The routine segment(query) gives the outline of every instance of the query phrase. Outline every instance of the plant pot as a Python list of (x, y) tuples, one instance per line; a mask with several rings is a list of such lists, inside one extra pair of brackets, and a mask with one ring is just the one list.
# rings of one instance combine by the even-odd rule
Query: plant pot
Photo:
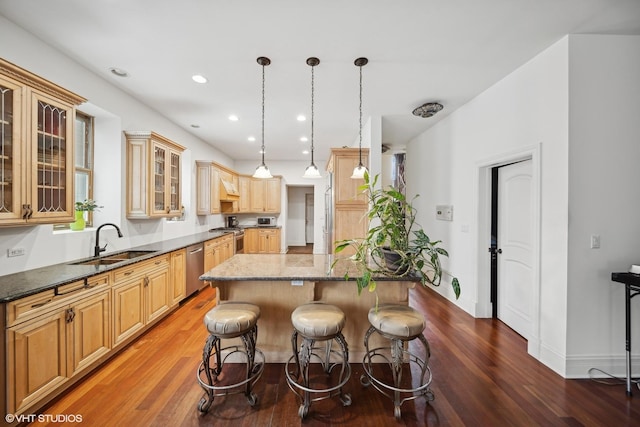
[(71, 223), (70, 225), (70, 229), (74, 231), (79, 231), (84, 230), (86, 225), (84, 217), (84, 211), (75, 211), (75, 222)]
[(408, 270), (409, 266), (407, 265), (403, 265), (403, 260), (402, 256), (386, 247), (382, 247), (381, 251), (384, 257), (386, 267), (390, 273), (401, 276), (406, 274)]

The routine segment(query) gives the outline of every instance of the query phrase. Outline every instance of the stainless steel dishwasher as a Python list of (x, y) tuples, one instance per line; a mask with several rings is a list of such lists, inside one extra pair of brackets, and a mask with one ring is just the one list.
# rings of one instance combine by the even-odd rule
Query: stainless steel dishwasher
[(204, 282), (200, 281), (199, 278), (204, 272), (204, 247), (203, 243), (200, 243), (187, 247), (186, 252), (187, 253), (186, 260), (186, 295), (188, 296), (200, 290), (204, 286)]

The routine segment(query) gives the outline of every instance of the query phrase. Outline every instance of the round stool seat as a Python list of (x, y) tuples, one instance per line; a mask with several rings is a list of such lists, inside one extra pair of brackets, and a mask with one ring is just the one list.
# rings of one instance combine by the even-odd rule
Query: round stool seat
[(207, 312), (204, 318), (204, 323), (210, 334), (223, 338), (232, 338), (242, 335), (255, 326), (260, 315), (260, 308), (254, 304), (243, 302), (228, 302), (219, 305)]
[(415, 338), (423, 332), (426, 324), (424, 317), (418, 312), (411, 307), (398, 305), (387, 305), (381, 304), (376, 311), (375, 307), (371, 309), (368, 314), (368, 319), (371, 325), (384, 335), (404, 340), (409, 340)]
[(318, 303), (310, 303), (299, 306), (295, 309), (290, 317), (294, 328), (303, 336), (319, 340), (332, 337), (341, 332), (346, 320), (344, 312), (339, 308), (330, 304)]

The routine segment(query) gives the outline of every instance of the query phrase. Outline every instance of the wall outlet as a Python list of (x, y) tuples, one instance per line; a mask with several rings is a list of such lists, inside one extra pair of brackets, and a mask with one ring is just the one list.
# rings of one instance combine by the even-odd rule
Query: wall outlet
[(303, 286), (304, 282), (301, 280), (292, 280), (291, 283), (292, 286)]
[(453, 219), (453, 206), (451, 205), (437, 205), (436, 208), (436, 219), (439, 220), (452, 221)]
[(7, 256), (10, 257), (14, 257), (21, 256), (25, 255), (25, 248), (10, 248), (12, 249), (7, 249)]
[(598, 235), (591, 235), (590, 242), (590, 248), (592, 249), (596, 249), (600, 248), (600, 236)]

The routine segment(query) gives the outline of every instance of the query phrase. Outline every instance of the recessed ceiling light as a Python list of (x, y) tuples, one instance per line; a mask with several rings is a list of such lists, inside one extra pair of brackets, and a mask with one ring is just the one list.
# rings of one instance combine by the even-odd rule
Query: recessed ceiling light
[(207, 83), (207, 78), (202, 75), (198, 74), (196, 74), (192, 76), (192, 80), (197, 83), (201, 83), (202, 84)]
[(301, 114), (297, 116), (297, 120), (302, 122), (303, 121), (307, 120), (305, 119), (307, 118), (303, 115)]
[(237, 115), (232, 114), (227, 118), (231, 121), (238, 121), (239, 119)]
[(200, 128), (200, 125), (196, 124), (191, 124), (191, 127), (194, 128)]
[(300, 141), (303, 142), (307, 142), (308, 140), (308, 138), (304, 136), (300, 138)]
[(119, 77), (128, 77), (128, 75), (127, 71), (119, 68), (113, 67), (109, 69), (111, 73)]
[(250, 136), (246, 139), (248, 139), (248, 141), (253, 142), (255, 142), (256, 138), (254, 136)]

